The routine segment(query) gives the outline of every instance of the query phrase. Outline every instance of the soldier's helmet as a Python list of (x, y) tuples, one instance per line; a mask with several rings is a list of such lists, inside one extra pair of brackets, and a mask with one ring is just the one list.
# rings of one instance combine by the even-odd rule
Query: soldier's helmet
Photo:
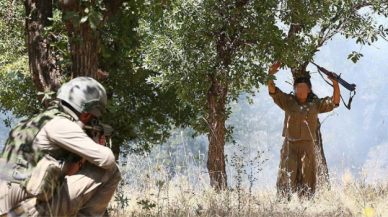
[(97, 81), (92, 78), (88, 77), (77, 77), (62, 85), (57, 94), (57, 98), (62, 100), (66, 102), (76, 110), (81, 113), (90, 113), (99, 118), (106, 109), (107, 101), (107, 97), (106, 92), (103, 86)]

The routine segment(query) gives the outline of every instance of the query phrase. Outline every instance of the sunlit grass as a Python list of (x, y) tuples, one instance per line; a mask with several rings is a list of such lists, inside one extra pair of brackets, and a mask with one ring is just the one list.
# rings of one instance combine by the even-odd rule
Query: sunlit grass
[(269, 187), (263, 187), (259, 180), (252, 184), (245, 174), (236, 174), (237, 168), (230, 172), (229, 180), (241, 178), (242, 182), (233, 182), (227, 190), (217, 193), (209, 186), (208, 175), (203, 167), (205, 163), (204, 159), (199, 159), (197, 163), (190, 156), (186, 156), (186, 164), (178, 165), (171, 170), (170, 165), (163, 160), (156, 160), (146, 157), (132, 155), (127, 158), (127, 164), (122, 169), (124, 180), (110, 204), (111, 216), (118, 216), (369, 216), (388, 216), (388, 184), (383, 182), (366, 183), (365, 175), (355, 176), (348, 170), (343, 171), (341, 178), (331, 177), (331, 189), (318, 189), (314, 198), (310, 200), (293, 195), (289, 201), (277, 197), (275, 186)]

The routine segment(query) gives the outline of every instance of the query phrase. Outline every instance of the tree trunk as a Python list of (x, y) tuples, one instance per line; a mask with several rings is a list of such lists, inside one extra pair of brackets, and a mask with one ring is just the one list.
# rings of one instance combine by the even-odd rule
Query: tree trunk
[(225, 157), (224, 153), (225, 141), (227, 131), (225, 126), (225, 122), (227, 117), (226, 112), (226, 99), (228, 91), (228, 84), (227, 79), (229, 67), (231, 60), (231, 55), (234, 49), (229, 45), (233, 44), (229, 37), (223, 32), (216, 37), (216, 41), (217, 57), (218, 61), (217, 66), (217, 71), (209, 75), (210, 80), (212, 84), (207, 94), (208, 110), (208, 117), (209, 135), (208, 133), (209, 146), (207, 166), (209, 174), (211, 186), (215, 188), (217, 191), (225, 189), (227, 186), (227, 179)]
[[(26, 20), (25, 25), (27, 45), (29, 60), (30, 73), (33, 81), (38, 91), (48, 93), (52, 91), (55, 92), (60, 88), (63, 76), (62, 71), (56, 63), (56, 58), (54, 52), (54, 48), (49, 45), (55, 40), (54, 36), (49, 33), (47, 37), (43, 37), (45, 34), (45, 27), (51, 26), (52, 22), (48, 19), (53, 17), (53, 0), (25, 0)], [(107, 76), (100, 70), (102, 74), (98, 72), (98, 49), (99, 33), (104, 21), (110, 16), (118, 11), (125, 0), (119, 0), (113, 1), (105, 0), (104, 3), (106, 10), (102, 11), (103, 19), (97, 26), (95, 31), (91, 28), (89, 22), (80, 23), (74, 27), (73, 23), (74, 19), (64, 20), (70, 41), (70, 48), (69, 50), (72, 64), (71, 68), (72, 78), (82, 76), (86, 76), (95, 78)], [(78, 0), (61, 0), (64, 15), (66, 11), (73, 11), (80, 15), (85, 9), (83, 3)], [(117, 157), (120, 151), (119, 146), (114, 146), (113, 151)], [(50, 99), (45, 101), (46, 106)], [(96, 3), (91, 0), (90, 4)]]
[[(83, 76), (91, 77), (96, 79), (101, 78), (106, 78), (108, 73), (106, 73), (98, 69), (99, 65), (98, 56), (98, 43), (100, 39), (100, 31), (108, 17), (114, 14), (121, 9), (121, 5), (128, 0), (118, 0), (112, 1), (108, 0), (104, 0), (103, 3), (105, 10), (100, 11), (103, 17), (103, 18), (100, 22), (96, 23), (96, 29), (92, 30), (88, 19), (85, 23), (80, 23), (74, 27), (73, 19), (63, 20), (67, 29), (69, 40), (70, 38), (70, 53), (72, 65), (71, 68), (71, 72), (72, 78)], [(78, 0), (61, 0), (64, 15), (66, 11), (72, 11), (78, 14), (83, 14), (86, 7), (93, 7), (96, 1), (85, 2), (81, 2)], [(120, 153), (120, 146), (113, 144), (112, 150), (117, 160)]]
[[(98, 59), (98, 54), (97, 47), (99, 39), (99, 27), (94, 31), (90, 26), (89, 21), (74, 26), (73, 19), (69, 19), (64, 21), (67, 29), (69, 40), (70, 38), (70, 54), (72, 63), (71, 68), (72, 78), (83, 76), (91, 77), (97, 79)], [(77, 13), (81, 10), (82, 11), (86, 9), (82, 8), (79, 4), (63, 4), (64, 11), (73, 11)]]
[(218, 191), (224, 189), (227, 185), (227, 176), (225, 166), (225, 158), (224, 154), (225, 138), (226, 131), (225, 124), (225, 113), (226, 97), (228, 88), (226, 84), (221, 81), (217, 80), (216, 76), (212, 76), (212, 85), (207, 94), (208, 108), (209, 115), (208, 118), (209, 132), (208, 137), (209, 143), (209, 147), (207, 164), (207, 168), (209, 173), (211, 186), (215, 188)]
[(307, 66), (309, 63), (310, 62), (306, 62), (302, 64), (298, 67), (291, 67), (290, 66), (293, 77), (294, 81), (297, 78), (302, 77), (306, 77), (311, 78), (311, 76), (309, 72), (309, 71), (306, 70)]
[[(68, 33), (68, 37), (70, 38), (70, 54), (72, 63), (71, 72), (73, 78), (83, 76), (91, 77), (97, 79), (101, 75), (97, 74), (103, 70), (98, 71), (98, 44), (100, 35), (100, 31), (108, 17), (114, 14), (121, 9), (121, 5), (127, 0), (118, 0), (112, 1), (108, 0), (104, 0), (103, 3), (105, 10), (100, 11), (103, 18), (97, 23), (95, 23), (97, 29), (93, 30), (90, 25), (90, 20), (79, 24), (74, 26), (73, 19), (64, 20)], [(83, 13), (87, 7), (93, 7), (94, 1), (88, 2), (81, 2), (78, 0), (62, 0), (63, 12), (68, 11), (72, 11), (78, 14), (83, 14)], [(102, 77), (106, 77), (103, 72)]]
[(330, 189), (330, 182), (328, 168), (326, 159), (323, 148), (322, 137), (320, 129), (321, 129), (321, 124), (318, 118), (318, 122), (316, 132), (317, 140), (315, 143), (316, 162), (317, 164), (317, 187), (325, 187), (329, 189)]
[(29, 67), (31, 76), (37, 90), (41, 92), (57, 91), (61, 85), (62, 74), (60, 69), (56, 64), (56, 60), (53, 54), (54, 48), (49, 45), (54, 39), (52, 35), (49, 35), (45, 38), (43, 37), (44, 33), (44, 28), (51, 25), (51, 21), (47, 19), (52, 17), (52, 0), (25, 0), (26, 18), (27, 16), (25, 24), (27, 45), (29, 60)]
[(71, 72), (73, 77), (85, 76), (90, 77), (97, 79), (98, 59), (97, 45), (99, 38), (99, 34), (91, 29), (88, 23), (84, 23), (74, 28), (68, 28), (69, 32), (68, 33), (71, 38), (70, 48), (70, 52), (72, 63)]

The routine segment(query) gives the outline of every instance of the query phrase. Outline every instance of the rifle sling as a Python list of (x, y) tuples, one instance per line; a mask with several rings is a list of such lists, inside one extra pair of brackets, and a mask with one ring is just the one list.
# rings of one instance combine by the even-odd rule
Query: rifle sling
[[(351, 104), (353, 99), (356, 94), (356, 93), (355, 89), (354, 91), (350, 91), (349, 99), (348, 104), (346, 104), (342, 96), (342, 94), (340, 94), (340, 98), (341, 98), (344, 105), (348, 110), (351, 110)], [(324, 81), (328, 84), (333, 87), (333, 85), (326, 80), (322, 74), (320, 70), (318, 70), (318, 72)], [(352, 93), (352, 92), (354, 92), (353, 96)]]

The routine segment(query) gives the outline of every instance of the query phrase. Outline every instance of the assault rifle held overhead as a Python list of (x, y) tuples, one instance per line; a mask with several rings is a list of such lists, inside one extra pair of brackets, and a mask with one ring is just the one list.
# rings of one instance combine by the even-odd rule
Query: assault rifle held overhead
[(319, 71), (321, 71), (327, 75), (334, 80), (335, 80), (343, 86), (350, 91), (355, 91), (356, 87), (356, 85), (354, 84), (350, 84), (341, 78), (340, 76), (336, 77), (333, 76), (333, 73), (322, 67), (318, 65), (313, 62), (310, 63), (314, 64), (317, 67)]

